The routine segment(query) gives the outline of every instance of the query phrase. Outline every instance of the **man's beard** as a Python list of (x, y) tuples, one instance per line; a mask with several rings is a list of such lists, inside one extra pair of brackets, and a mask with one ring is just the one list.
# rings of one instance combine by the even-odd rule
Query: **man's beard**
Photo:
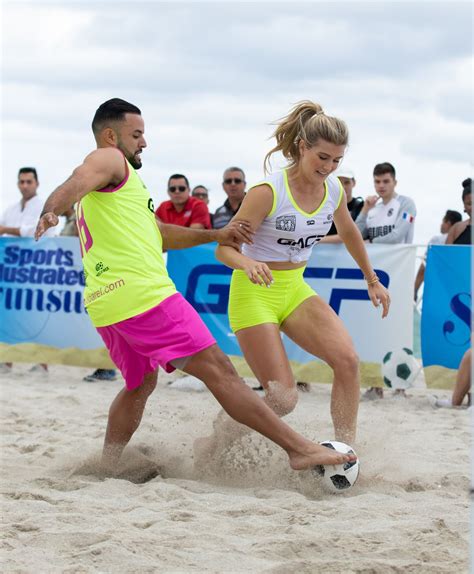
[(141, 168), (142, 167), (142, 163), (140, 158), (137, 158), (134, 154), (131, 158), (127, 158), (132, 167), (137, 170)]

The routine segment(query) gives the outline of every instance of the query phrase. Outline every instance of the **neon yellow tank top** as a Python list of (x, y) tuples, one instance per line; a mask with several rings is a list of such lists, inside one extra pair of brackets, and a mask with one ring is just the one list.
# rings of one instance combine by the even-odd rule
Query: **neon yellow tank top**
[(127, 172), (124, 180), (118, 187), (89, 192), (76, 206), (76, 212), (86, 283), (84, 294), (85, 306), (94, 325), (98, 327), (110, 325), (137, 315), (151, 309), (177, 291), (167, 272), (162, 253), (162, 238), (156, 223), (152, 199), (142, 181), (125, 157)]

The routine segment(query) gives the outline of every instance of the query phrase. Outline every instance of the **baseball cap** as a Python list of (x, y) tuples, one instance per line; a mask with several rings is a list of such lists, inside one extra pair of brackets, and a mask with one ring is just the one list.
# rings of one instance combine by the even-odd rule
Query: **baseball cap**
[(334, 172), (334, 175), (340, 177), (355, 179), (354, 172), (349, 168), (341, 167), (340, 169)]

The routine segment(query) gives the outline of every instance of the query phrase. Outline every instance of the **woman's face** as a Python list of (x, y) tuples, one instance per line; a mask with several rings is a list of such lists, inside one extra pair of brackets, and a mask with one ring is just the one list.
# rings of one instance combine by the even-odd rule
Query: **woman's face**
[(470, 193), (466, 195), (463, 201), (464, 207), (464, 211), (468, 216), (470, 219), (472, 216), (472, 194)]
[(313, 179), (317, 181), (323, 181), (334, 171), (338, 168), (339, 164), (343, 157), (346, 147), (345, 145), (336, 145), (324, 140), (320, 140), (309, 149), (304, 142), (300, 142), (300, 165), (305, 176), (309, 179)]

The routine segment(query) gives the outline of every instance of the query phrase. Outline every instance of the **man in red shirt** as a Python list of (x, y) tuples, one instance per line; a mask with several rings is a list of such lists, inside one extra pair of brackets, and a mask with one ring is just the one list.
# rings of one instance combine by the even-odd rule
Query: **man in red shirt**
[(190, 188), (188, 179), (183, 174), (173, 174), (168, 181), (168, 192), (170, 199), (161, 203), (155, 211), (157, 218), (164, 223), (199, 229), (211, 229), (211, 223), (209, 211), (206, 204), (199, 199), (190, 196)]

